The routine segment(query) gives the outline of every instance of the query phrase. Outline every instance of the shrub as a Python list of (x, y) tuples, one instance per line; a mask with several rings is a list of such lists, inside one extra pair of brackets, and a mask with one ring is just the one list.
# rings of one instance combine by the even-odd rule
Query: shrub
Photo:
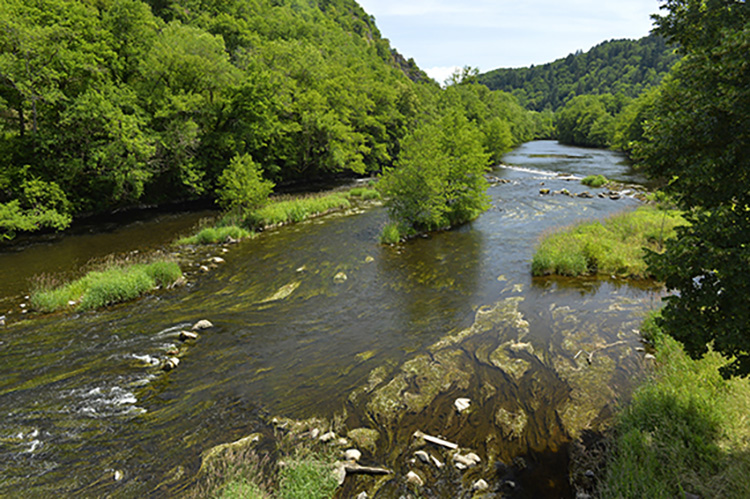
[(218, 187), (217, 191), (220, 204), (226, 208), (240, 207), (244, 209), (255, 209), (265, 204), (274, 187), (274, 183), (263, 179), (260, 167), (255, 163), (249, 154), (234, 157), (218, 179)]
[(383, 230), (380, 236), (380, 242), (384, 244), (395, 244), (401, 241), (402, 236), (398, 224), (391, 222), (386, 225)]

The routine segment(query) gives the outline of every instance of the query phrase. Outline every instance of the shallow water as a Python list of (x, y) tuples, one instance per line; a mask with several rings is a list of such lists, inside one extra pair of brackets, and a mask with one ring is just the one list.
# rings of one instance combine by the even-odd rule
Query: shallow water
[[(498, 168), (493, 174), (510, 182), (490, 187), (493, 207), (472, 224), (393, 247), (382, 247), (376, 239), (387, 218), (382, 208), (338, 214), (264, 233), (261, 237), (229, 247), (223, 264), (208, 275), (193, 278), (189, 286), (95, 313), (48, 317), (18, 322), (0, 333), (0, 495), (160, 495), (198, 469), (201, 451), (254, 432), (268, 414), (293, 417), (332, 416), (347, 408), (355, 422), (366, 423), (366, 409), (350, 402), (350, 395), (365, 383), (372, 370), (381, 366), (394, 376), (403, 364), (429, 352), (444, 336), (471, 327), (478, 312), (511, 298), (529, 325), (525, 338), (510, 338), (534, 345), (533, 369), (514, 382), (491, 371), (481, 352), (496, 348), (504, 340), (495, 333), (480, 335), (461, 345), (473, 382), (465, 391), (479, 398), (482, 380), (490, 379), (498, 393), (488, 399), (512, 412), (521, 406), (529, 417), (523, 435), (484, 448), (505, 461), (530, 452), (541, 457), (570, 441), (569, 421), (606, 416), (571, 414), (571, 404), (587, 404), (598, 411), (628, 387), (630, 379), (642, 370), (636, 353), (638, 315), (655, 301), (654, 292), (613, 282), (531, 279), (530, 260), (539, 235), (557, 227), (634, 208), (639, 202), (627, 196), (619, 200), (539, 195), (539, 189), (600, 192), (556, 173), (597, 174), (629, 182), (638, 180), (621, 157), (610, 152), (566, 147), (548, 141), (526, 144), (504, 159), (516, 167)], [(606, 362), (607, 393), (585, 394), (573, 350), (584, 344), (598, 348), (620, 341), (627, 350), (613, 348), (597, 354)], [(175, 335), (203, 317), (215, 323), (196, 342), (182, 345)], [(66, 252), (65, 239), (13, 257), (56, 262), (56, 251)], [(168, 349), (182, 348), (180, 366), (167, 374), (158, 369)], [(472, 430), (457, 428), (456, 435), (475, 445), (489, 425), (485, 420)], [(445, 422), (439, 416), (424, 422), (426, 431), (438, 431)], [(571, 492), (560, 485), (539, 489), (541, 493), (564, 495)], [(547, 472), (548, 482), (560, 481), (563, 468)], [(526, 480), (528, 492), (538, 480), (531, 470)], [(418, 422), (411, 421), (401, 428), (407, 435)], [(449, 406), (453, 392), (440, 395)], [(124, 475), (120, 481), (112, 479), (116, 470)], [(85, 245), (95, 246), (96, 234)]]

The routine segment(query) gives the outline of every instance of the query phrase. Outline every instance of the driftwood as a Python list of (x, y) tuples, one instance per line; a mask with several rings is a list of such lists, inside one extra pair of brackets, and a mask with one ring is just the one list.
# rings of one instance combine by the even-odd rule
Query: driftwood
[(428, 442), (454, 450), (458, 448), (457, 444), (444, 440), (440, 438), (428, 435), (418, 430), (412, 435), (416, 438), (421, 438)]
[(384, 468), (365, 466), (358, 465), (358, 464), (349, 462), (344, 464), (344, 468), (347, 474), (366, 474), (377, 475), (392, 474), (393, 471)]

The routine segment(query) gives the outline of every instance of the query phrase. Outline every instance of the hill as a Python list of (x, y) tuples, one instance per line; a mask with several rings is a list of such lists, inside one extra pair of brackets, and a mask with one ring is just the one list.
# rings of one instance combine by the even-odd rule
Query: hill
[(500, 90), (513, 93), (527, 109), (538, 111), (547, 109), (556, 110), (576, 96), (588, 94), (621, 94), (626, 97), (636, 97), (649, 88), (658, 85), (679, 58), (672, 47), (668, 47), (662, 37), (650, 35), (638, 40), (613, 40), (602, 43), (585, 52), (579, 52), (545, 65), (514, 69), (497, 69), (479, 75), (478, 81), (493, 90)]

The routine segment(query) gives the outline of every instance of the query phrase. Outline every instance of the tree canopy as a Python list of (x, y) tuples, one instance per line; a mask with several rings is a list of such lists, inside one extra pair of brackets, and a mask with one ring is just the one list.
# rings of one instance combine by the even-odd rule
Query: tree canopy
[(210, 197), (232, 205), (226, 194), (242, 183), (223, 174), (237, 158), (251, 158), (263, 178), (280, 186), (343, 173), (371, 175), (394, 164), (400, 155), (403, 139), (426, 119), (451, 113), (451, 107), (459, 107), (480, 130), (496, 160), (500, 151), (529, 138), (534, 124), (512, 96), (501, 93), (462, 93), (448, 104), (437, 105), (442, 89), (411, 61), (398, 54), (380, 34), (373, 20), (354, 0), (229, 0), (218, 2), (195, 0), (105, 0), (94, 2), (71, 0), (6, 0), (0, 4), (0, 169), (0, 229), (4, 238), (18, 231), (65, 227), (74, 216), (134, 205)]
[(729, 362), (721, 371), (725, 375), (750, 375), (750, 283), (747, 279), (750, 269), (750, 102), (750, 66), (746, 60), (750, 49), (750, 11), (743, 0), (670, 0), (665, 2), (666, 15), (657, 17), (657, 32), (678, 45), (685, 57), (662, 86), (649, 107), (648, 119), (642, 126), (642, 138), (633, 144), (635, 157), (648, 174), (663, 181), (664, 187), (686, 212), (691, 225), (678, 229), (678, 238), (668, 241), (665, 254), (649, 256), (652, 269), (674, 293), (668, 299), (661, 324), (668, 333), (683, 343), (693, 357), (703, 356), (709, 346), (728, 357)]

